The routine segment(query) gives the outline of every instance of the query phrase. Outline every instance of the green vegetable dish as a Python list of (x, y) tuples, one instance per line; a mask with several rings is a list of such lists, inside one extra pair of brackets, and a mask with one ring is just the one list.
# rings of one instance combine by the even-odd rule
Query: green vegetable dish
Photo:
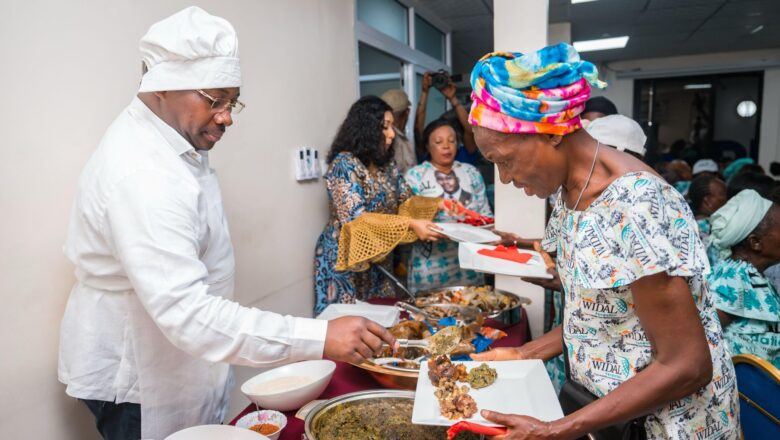
[(496, 370), (490, 367), (485, 362), (479, 366), (470, 370), (467, 377), (467, 381), (473, 389), (477, 389), (484, 388), (494, 383), (497, 376)]
[[(410, 399), (388, 398), (380, 399), (361, 400), (344, 403), (324, 414), (314, 430), (317, 440), (443, 440), (447, 438), (446, 427), (415, 425), (411, 423), (413, 403)], [(480, 436), (469, 432), (462, 432), (455, 436), (455, 440), (478, 440)]]

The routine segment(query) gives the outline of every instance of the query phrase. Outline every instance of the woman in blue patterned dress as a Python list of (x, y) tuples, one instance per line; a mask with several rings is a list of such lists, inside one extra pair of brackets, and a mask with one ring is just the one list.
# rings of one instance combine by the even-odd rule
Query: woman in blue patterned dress
[[(486, 195), (484, 180), (475, 166), (454, 160), (457, 150), (457, 139), (455, 131), (448, 121), (440, 119), (431, 123), (425, 128), (422, 138), (430, 155), (430, 160), (414, 167), (407, 171), (405, 178), (415, 195), (440, 197), (458, 201), (466, 208), (486, 216), (493, 217)], [(434, 243), (428, 242), (417, 242), (412, 247), (407, 284), (409, 289), (414, 293), (418, 291), (453, 285), (484, 285), (484, 276), (473, 271), (460, 269), (458, 259), (458, 243), (448, 240), (441, 240)], [(441, 211), (434, 220), (438, 222), (454, 222), (456, 219)]]
[(714, 267), (708, 278), (715, 297), (715, 304), (732, 355), (747, 353), (766, 359), (780, 369), (780, 297), (772, 284), (763, 274), (767, 268), (780, 262), (780, 207), (751, 190), (743, 190), (712, 215), (712, 242), (723, 254), (723, 258)]
[[(568, 386), (593, 394), (593, 402), (584, 406), (569, 405), (568, 416), (548, 423), (530, 417), (483, 411), (484, 418), (509, 427), (507, 439), (571, 439), (633, 420), (630, 430), (651, 439), (737, 439), (739, 435), (738, 402), (733, 369), (705, 278), (709, 267), (693, 216), (683, 197), (641, 161), (611, 148), (605, 148), (580, 127), (579, 116), (592, 84), (603, 87), (594, 65), (581, 60), (573, 47), (563, 43), (529, 54), (493, 53), (478, 62), (471, 77), (475, 100), (470, 114), (478, 146), (484, 157), (497, 165), (500, 179), (542, 199), (559, 193), (542, 244), (547, 251), (557, 253), (557, 267), (564, 292), (563, 325), (520, 347), (494, 350), (483, 356), (473, 355), (477, 360), (502, 359), (549, 359), (562, 353), (569, 367)], [(561, 402), (573, 402), (565, 385)]]
[[(415, 201), (410, 190), (393, 160), (392, 141), (394, 137), (392, 109), (385, 103), (375, 96), (366, 96), (353, 104), (332, 145), (328, 156), (329, 168), (325, 176), (329, 199), (330, 217), (316, 244), (315, 255), (315, 313), (319, 313), (330, 303), (347, 303), (378, 296), (395, 296), (393, 286), (383, 274), (369, 263), (381, 264), (388, 270), (392, 270), (392, 259), (389, 253), (396, 244), (417, 239), (433, 241), (443, 237), (432, 230), (431, 218), (414, 218), (414, 208), (405, 209)], [(381, 254), (372, 255), (372, 261), (361, 261), (340, 267), (340, 241), (344, 243), (342, 231), (345, 226), (351, 227), (351, 236), (356, 236), (366, 225), (366, 218), (371, 222), (371, 230), (365, 230), (364, 234), (381, 233), (374, 242), (381, 241)], [(435, 214), (437, 199), (419, 201), (423, 205), (433, 203)], [(342, 245), (341, 256), (346, 252)], [(400, 210), (407, 215), (398, 215)]]

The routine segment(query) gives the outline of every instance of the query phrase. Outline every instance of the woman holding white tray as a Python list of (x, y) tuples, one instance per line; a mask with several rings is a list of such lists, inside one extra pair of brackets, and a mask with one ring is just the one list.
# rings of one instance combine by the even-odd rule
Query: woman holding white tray
[(509, 427), (506, 439), (571, 439), (595, 432), (597, 438), (637, 438), (662, 439), (715, 438), (739, 438), (739, 410), (733, 369), (704, 275), (710, 270), (706, 254), (697, 233), (696, 222), (683, 197), (641, 161), (615, 149), (606, 148), (581, 128), (579, 117), (592, 86), (604, 87), (593, 64), (581, 60), (573, 47), (562, 43), (530, 54), (490, 53), (477, 63), (471, 78), (474, 101), (470, 116), (478, 146), (483, 156), (497, 165), (501, 181), (523, 189), (526, 194), (544, 198), (559, 193), (542, 245), (547, 252), (557, 252), (557, 268), (564, 291), (563, 325), (521, 347), (502, 349), (474, 356), (475, 360), (548, 359), (563, 353), (569, 372), (560, 398), (567, 417), (548, 423), (524, 416), (483, 411), (484, 418)]

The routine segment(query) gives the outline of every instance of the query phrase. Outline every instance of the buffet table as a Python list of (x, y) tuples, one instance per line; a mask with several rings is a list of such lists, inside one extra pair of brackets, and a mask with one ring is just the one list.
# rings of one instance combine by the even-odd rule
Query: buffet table
[[(366, 371), (347, 363), (341, 362), (336, 362), (336, 369), (329, 385), (318, 399), (329, 399), (352, 392), (382, 388)], [(495, 342), (492, 347), (503, 347), (520, 346), (529, 340), (530, 331), (525, 310), (523, 310), (523, 316), (518, 324), (502, 328), (499, 324), (490, 320), (486, 321), (485, 325), (500, 328), (509, 335)], [(284, 413), (288, 421), (286, 428), (282, 431), (279, 440), (301, 440), (304, 429), (304, 422), (295, 417), (296, 411), (289, 411)], [(233, 425), (243, 416), (257, 409), (254, 404), (250, 404), (229, 423)], [(379, 300), (370, 302), (381, 304), (392, 304), (395, 300), (384, 301)]]

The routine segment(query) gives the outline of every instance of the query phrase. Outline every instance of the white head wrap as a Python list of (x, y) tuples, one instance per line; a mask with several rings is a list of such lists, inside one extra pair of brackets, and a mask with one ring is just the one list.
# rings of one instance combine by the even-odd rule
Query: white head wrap
[(206, 89), (236, 87), (241, 87), (241, 78), (239, 62), (238, 42), (235, 30), (227, 20), (209, 14), (202, 9), (193, 6), (185, 9), (152, 25), (140, 42), (140, 51), (148, 72), (143, 75), (139, 92)]
[(721, 256), (725, 258), (731, 255), (731, 248), (745, 239), (759, 224), (772, 206), (772, 202), (760, 196), (756, 191), (748, 189), (740, 192), (729, 200), (726, 204), (710, 216), (711, 230), (711, 243), (720, 250)]
[(603, 144), (612, 146), (621, 151), (628, 150), (644, 156), (645, 152), (644, 144), (647, 138), (639, 124), (634, 120), (619, 114), (615, 114), (596, 119), (588, 123), (585, 127), (586, 131), (594, 138)]
[(714, 160), (710, 159), (701, 159), (694, 163), (692, 170), (692, 174), (694, 175), (698, 174), (702, 172), (707, 172), (718, 173), (719, 169), (718, 165)]

